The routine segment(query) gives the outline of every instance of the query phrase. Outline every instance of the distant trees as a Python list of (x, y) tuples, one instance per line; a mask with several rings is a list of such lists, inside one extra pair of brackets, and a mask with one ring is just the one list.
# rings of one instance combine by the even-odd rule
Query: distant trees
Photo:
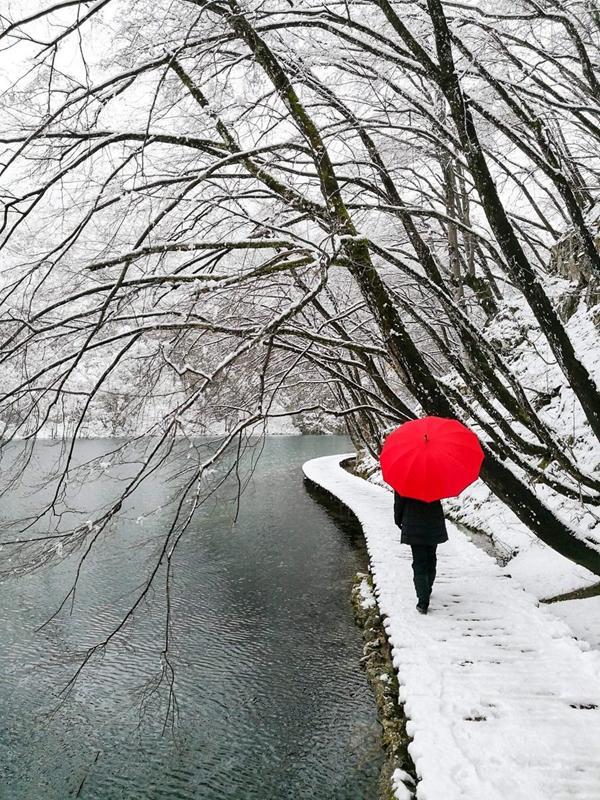
[[(507, 2), (282, 2), (240, 4), (235, 0), (113, 1), (60, 3), (2, 20), (3, 62), (22, 61), (2, 99), (2, 215), (1, 364), (14, 377), (3, 385), (0, 413), (7, 424), (5, 437), (35, 436), (75, 390), (80, 397), (73, 434), (101, 407), (107, 392), (128, 389), (134, 411), (142, 413), (146, 397), (162, 396), (162, 418), (147, 430), (157, 436), (126, 496), (166, 453), (177, 433), (195, 434), (210, 415), (230, 417), (223, 446), (270, 416), (304, 409), (345, 418), (355, 439), (376, 453), (384, 428), (421, 412), (459, 417), (479, 431), (487, 451), (483, 479), (532, 531), (557, 550), (600, 574), (600, 544), (589, 530), (583, 536), (566, 521), (572, 512), (599, 521), (600, 472), (590, 455), (600, 440), (597, 332), (588, 313), (567, 321), (561, 301), (578, 287), (552, 271), (563, 234), (574, 237), (590, 281), (597, 281), (600, 264), (593, 207), (597, 201), (600, 145), (599, 18), (594, 4), (577, 0), (522, 0)], [(183, 491), (200, 503), (199, 479), (207, 465), (201, 463)], [(64, 544), (93, 546), (92, 533), (77, 529)], [(144, 377), (135, 396), (127, 379), (133, 362)], [(95, 521), (100, 528), (119, 510), (121, 497)], [(174, 542), (189, 519), (186, 512), (169, 533)]]

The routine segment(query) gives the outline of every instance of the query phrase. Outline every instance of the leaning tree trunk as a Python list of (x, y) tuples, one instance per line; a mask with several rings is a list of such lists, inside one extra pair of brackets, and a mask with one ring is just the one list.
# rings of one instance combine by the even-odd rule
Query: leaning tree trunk
[[(362, 259), (362, 267), (353, 269), (353, 274), (380, 324), (384, 337), (388, 340), (390, 351), (399, 365), (401, 374), (406, 377), (408, 387), (428, 414), (449, 417), (457, 417), (455, 409), (425, 362), (422, 355), (414, 344), (390, 299), (381, 278), (371, 264), (367, 254), (356, 249), (352, 255), (355, 263)], [(481, 476), (490, 488), (536, 536), (565, 557), (585, 567), (595, 574), (600, 576), (600, 553), (575, 536), (573, 532), (503, 463), (489, 447), (484, 444), (485, 458)]]
[(433, 24), (437, 51), (440, 64), (435, 74), (448, 102), (453, 120), (487, 219), (500, 246), (513, 279), (523, 294), (547, 339), (557, 361), (579, 401), (594, 434), (600, 441), (600, 392), (584, 365), (577, 357), (570, 339), (519, 242), (501, 201), (482, 149), (471, 111), (466, 101), (455, 69), (450, 35), (441, 0), (428, 0), (428, 6)]
[[(236, 15), (228, 18), (229, 24), (246, 43), (282, 98), (310, 148), (324, 198), (341, 235), (349, 269), (378, 324), (399, 373), (410, 390), (427, 413), (449, 417), (457, 416), (455, 409), (429, 368), (408, 332), (379, 274), (373, 264), (366, 241), (360, 239), (344, 201), (334, 167), (318, 127), (302, 104), (287, 75), (274, 53), (252, 27), (237, 4), (230, 0)], [(504, 467), (491, 450), (487, 448), (487, 463), (483, 476), (490, 487), (541, 540), (545, 541), (564, 555), (600, 575), (600, 554), (573, 536), (573, 532), (556, 518), (537, 496)], [(571, 360), (565, 365), (580, 382), (582, 370), (589, 384), (591, 380), (582, 365), (576, 370)], [(600, 439), (600, 402), (591, 415), (597, 426), (597, 431)], [(550, 317), (555, 315), (546, 295), (542, 293)], [(590, 401), (590, 391), (586, 391), (583, 398)], [(570, 345), (564, 329), (560, 326), (562, 333)], [(507, 218), (505, 222), (514, 238)], [(484, 179), (484, 188), (489, 189)]]

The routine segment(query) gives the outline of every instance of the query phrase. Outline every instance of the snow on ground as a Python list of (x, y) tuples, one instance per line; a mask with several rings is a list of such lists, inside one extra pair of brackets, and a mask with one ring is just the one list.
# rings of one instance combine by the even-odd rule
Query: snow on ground
[[(478, 480), (464, 491), (459, 498), (451, 498), (443, 501), (445, 512), (453, 520), (479, 532), (488, 537), (499, 557), (507, 564), (506, 571), (528, 591), (538, 599), (547, 599), (586, 587), (598, 585), (598, 577), (587, 569), (572, 562), (548, 546), (531, 533), (509, 508), (496, 497), (482, 481)], [(577, 637), (586, 640), (600, 650), (600, 624), (595, 628), (590, 624), (589, 619), (600, 620), (597, 598), (591, 597), (552, 604), (553, 613), (568, 623)], [(378, 466), (370, 454), (362, 453), (359, 466), (374, 485), (386, 488)]]
[[(400, 544), (399, 532), (393, 522), (392, 495), (387, 490), (349, 474), (339, 464), (347, 455), (315, 459), (304, 464), (305, 476), (340, 499), (357, 516), (365, 532), (377, 597), (390, 643), (412, 741), (409, 747), (419, 778), (416, 794), (417, 800), (596, 800), (600, 795), (600, 654), (574, 638), (570, 628), (509, 576), (509, 568), (502, 568), (449, 523), (450, 541), (439, 548), (438, 573), (428, 617), (416, 613), (409, 548)], [(407, 798), (406, 784), (399, 779), (395, 796)]]
[[(506, 569), (520, 585), (539, 599), (546, 599), (598, 584), (598, 576), (585, 568), (574, 563), (555, 551), (532, 534), (508, 507), (492, 494), (482, 481), (477, 481), (457, 498), (444, 501), (445, 509), (451, 513), (453, 518), (486, 533), (500, 553), (509, 557)], [(590, 597), (583, 599), (552, 603), (552, 612), (566, 622), (577, 637), (587, 641), (594, 647), (600, 650), (600, 597)]]
[(583, 599), (575, 599), (553, 603), (550, 607), (551, 612), (563, 619), (576, 634), (580, 638), (596, 649), (600, 651), (600, 596)]
[(526, 589), (532, 592), (540, 599), (598, 583), (598, 576), (585, 568), (574, 563), (551, 548), (531, 533), (509, 508), (490, 492), (480, 479), (463, 492), (459, 498), (451, 498), (444, 501), (444, 507), (454, 520), (481, 531), (488, 535), (500, 554), (510, 559), (510, 570), (513, 576), (519, 580)]

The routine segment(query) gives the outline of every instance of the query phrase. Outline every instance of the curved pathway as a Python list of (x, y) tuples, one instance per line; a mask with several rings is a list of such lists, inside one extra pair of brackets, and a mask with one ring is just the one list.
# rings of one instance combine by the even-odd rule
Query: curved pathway
[[(400, 545), (399, 532), (393, 521), (391, 492), (349, 474), (339, 463), (353, 454), (317, 458), (304, 464), (305, 477), (331, 493), (352, 510), (364, 529), (378, 602), (391, 647), (412, 743), (408, 747), (419, 777), (416, 793), (417, 800), (598, 800), (600, 796), (600, 654), (575, 639), (570, 629), (509, 577), (510, 565), (504, 569), (472, 543), (452, 525), (448, 524), (450, 541), (438, 548), (438, 575), (427, 617), (416, 613), (409, 547)], [(411, 792), (398, 789), (398, 797), (413, 797)]]

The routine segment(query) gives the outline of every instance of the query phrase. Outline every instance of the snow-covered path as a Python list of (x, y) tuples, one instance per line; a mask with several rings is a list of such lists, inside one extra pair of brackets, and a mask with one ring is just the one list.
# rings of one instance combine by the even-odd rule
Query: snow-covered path
[(600, 654), (574, 639), (570, 630), (509, 576), (510, 567), (502, 569), (449, 523), (449, 541), (438, 548), (438, 573), (428, 617), (416, 613), (409, 548), (401, 545), (393, 520), (391, 492), (351, 475), (339, 465), (348, 454), (315, 459), (304, 464), (305, 476), (333, 494), (354, 512), (365, 532), (380, 611), (384, 616), (412, 740), (409, 749), (419, 777), (417, 800), (598, 800), (600, 796)]

